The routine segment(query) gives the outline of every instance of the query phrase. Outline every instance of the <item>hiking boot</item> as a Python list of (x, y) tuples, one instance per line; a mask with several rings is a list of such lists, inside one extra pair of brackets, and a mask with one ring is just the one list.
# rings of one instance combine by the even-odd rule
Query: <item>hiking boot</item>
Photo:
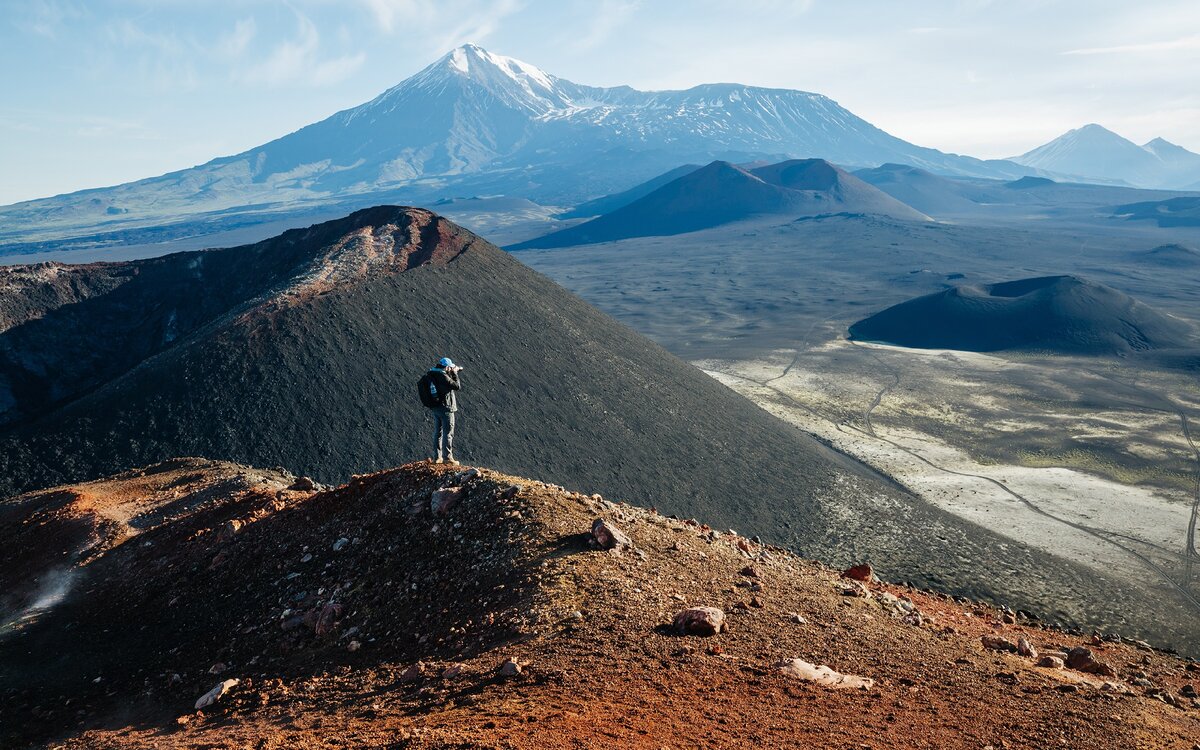
[(440, 457), (436, 457), (432, 459), (431, 458), (433, 464), (442, 464), (444, 460)]
[(453, 458), (449, 458), (444, 462), (450, 465), (460, 465), (459, 461)]

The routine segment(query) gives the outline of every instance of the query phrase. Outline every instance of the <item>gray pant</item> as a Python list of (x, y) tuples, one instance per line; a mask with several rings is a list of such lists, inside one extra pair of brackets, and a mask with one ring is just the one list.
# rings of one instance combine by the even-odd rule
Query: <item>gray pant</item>
[(453, 439), (455, 423), (455, 412), (444, 409), (431, 409), (435, 422), (433, 437), (434, 441), (434, 459), (440, 459), (444, 458), (448, 460), (453, 458)]

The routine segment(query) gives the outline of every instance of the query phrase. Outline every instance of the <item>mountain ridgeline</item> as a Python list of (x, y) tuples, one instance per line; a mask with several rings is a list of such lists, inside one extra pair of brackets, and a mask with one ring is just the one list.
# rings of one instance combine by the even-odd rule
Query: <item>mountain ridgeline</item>
[[(701, 230), (736, 221), (764, 216), (800, 217), (836, 213), (855, 213), (881, 215), (912, 221), (928, 221), (929, 217), (902, 203), (867, 183), (822, 159), (794, 160), (753, 168), (741, 167), (721, 160), (686, 173), (647, 192), (636, 187), (622, 194), (632, 200), (590, 221), (516, 245), (513, 249), (560, 247), (611, 241), (633, 237), (674, 235)], [(613, 196), (609, 204), (615, 204), (618, 196)], [(647, 184), (658, 184), (657, 178)]]
[(822, 158), (844, 165), (872, 166), (885, 162), (902, 162), (943, 173), (1011, 179), (1037, 171), (1011, 162), (985, 161), (913, 145), (875, 127), (821, 94), (725, 83), (700, 85), (683, 91), (639, 91), (626, 86), (607, 88), (576, 84), (521, 61), (466, 44), (373, 99), (267, 143), (184, 170), (121, 185), (31, 201), (0, 209), (0, 242), (27, 242), (35, 236), (124, 228), (217, 210), (227, 214), (202, 218), (229, 220), (228, 212), (251, 215), (267, 206), (295, 211), (335, 206), (340, 210), (398, 199), (424, 204), (455, 195), (510, 195), (549, 205), (571, 205), (620, 190), (687, 163)]

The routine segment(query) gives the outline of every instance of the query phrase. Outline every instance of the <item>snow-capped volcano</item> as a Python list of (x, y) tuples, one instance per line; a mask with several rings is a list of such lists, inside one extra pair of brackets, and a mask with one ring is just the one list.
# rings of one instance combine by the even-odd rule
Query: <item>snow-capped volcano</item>
[(151, 220), (212, 211), (237, 212), (250, 205), (319, 207), (332, 203), (364, 203), (386, 191), (388, 200), (423, 201), (470, 193), (504, 194), (562, 206), (628, 187), (684, 163), (818, 157), (846, 166), (873, 166), (887, 162), (908, 163), (937, 173), (1014, 178), (1032, 171), (1009, 162), (979, 160), (915, 146), (878, 129), (821, 94), (726, 83), (706, 84), (679, 91), (642, 92), (625, 86), (606, 88), (582, 85), (552, 75), (532, 65), (470, 44), (460, 47), (374, 99), (261, 146), (187, 170), (119, 186), (24, 203), (0, 211), (11, 226), (83, 225)]
[(1139, 145), (1095, 123), (1070, 131), (1047, 143), (1020, 156), (1012, 157), (1011, 161), (1042, 170), (1084, 179), (1122, 182), (1139, 187), (1185, 187), (1200, 178), (1200, 156), (1161, 138)]

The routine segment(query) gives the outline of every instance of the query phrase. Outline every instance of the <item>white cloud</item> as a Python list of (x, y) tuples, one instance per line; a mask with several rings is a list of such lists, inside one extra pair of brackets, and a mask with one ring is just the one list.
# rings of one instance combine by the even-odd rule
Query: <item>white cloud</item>
[(238, 78), (249, 83), (276, 85), (288, 83), (305, 83), (316, 86), (330, 85), (346, 79), (362, 66), (366, 59), (365, 52), (322, 59), (320, 55), (320, 34), (315, 24), (307, 17), (297, 12), (297, 31), (295, 36), (277, 44), (265, 60), (248, 66), (238, 74)]
[(254, 17), (248, 17), (235, 22), (234, 28), (219, 38), (216, 47), (218, 54), (226, 58), (236, 58), (242, 55), (256, 35), (257, 27)]
[(1176, 39), (1154, 42), (1103, 47), (1075, 49), (1062, 52), (1061, 55), (1100, 55), (1115, 54), (1148, 53), (1190, 49), (1195, 50), (1200, 50), (1200, 34)]
[(602, 0), (596, 5), (594, 14), (588, 20), (588, 29), (586, 33), (571, 42), (577, 50), (588, 50), (596, 47), (608, 40), (613, 33), (630, 19), (640, 4), (640, 0)]
[(86, 9), (73, 3), (62, 0), (37, 0), (28, 5), (25, 10), (27, 14), (24, 18), (16, 21), (17, 27), (25, 31), (50, 39), (56, 39), (61, 29), (69, 22), (83, 19), (88, 16)]

